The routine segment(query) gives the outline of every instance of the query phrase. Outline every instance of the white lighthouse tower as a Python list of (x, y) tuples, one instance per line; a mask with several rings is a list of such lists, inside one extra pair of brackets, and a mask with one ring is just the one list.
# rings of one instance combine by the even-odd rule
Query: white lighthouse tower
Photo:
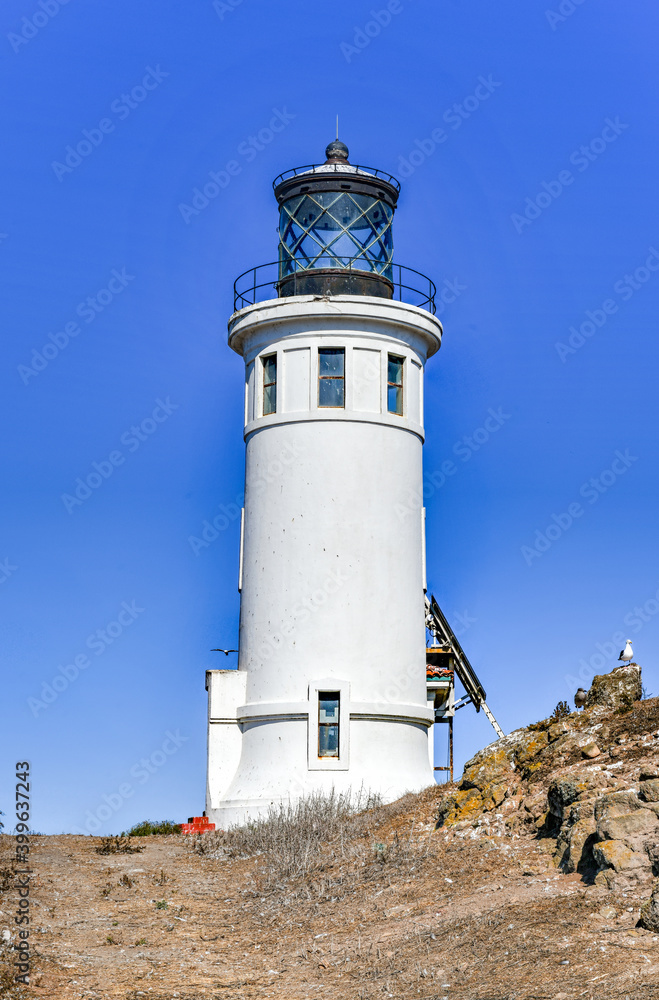
[(423, 381), (425, 361), (439, 349), (442, 329), (434, 314), (434, 287), (428, 278), (393, 262), (392, 222), (399, 190), (398, 181), (378, 170), (350, 165), (346, 146), (336, 140), (326, 148), (326, 163), (283, 173), (273, 184), (280, 209), (279, 261), (244, 274), (236, 284), (236, 309), (229, 322), (229, 346), (244, 358), (246, 467), (239, 578), (241, 597), (238, 670), (208, 670), (206, 679), (209, 701), (207, 816), (222, 828), (265, 814), (271, 804), (293, 801), (313, 791), (372, 790), (388, 801), (434, 783), (429, 734), (435, 715), (426, 691), (424, 513), (422, 509)]

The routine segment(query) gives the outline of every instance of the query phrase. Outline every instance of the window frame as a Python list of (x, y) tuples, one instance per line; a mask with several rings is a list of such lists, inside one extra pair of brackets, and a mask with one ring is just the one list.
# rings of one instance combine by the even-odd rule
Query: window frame
[[(387, 352), (387, 375), (386, 392), (387, 412), (399, 416), (404, 416), (405, 408), (405, 357)], [(392, 382), (389, 377), (390, 373), (389, 366), (392, 361), (400, 363), (400, 382)], [(399, 390), (395, 397), (400, 400), (400, 409), (391, 409), (389, 401), (390, 389), (393, 388)]]
[[(261, 414), (263, 417), (272, 415), (277, 413), (277, 382), (278, 366), (277, 351), (266, 355), (261, 356), (261, 369), (262, 373), (261, 388)], [(266, 411), (266, 389), (274, 387), (274, 404), (273, 409)], [(266, 382), (266, 374), (267, 368), (266, 363), (274, 360), (274, 378), (271, 382)]]
[[(317, 405), (319, 409), (345, 409), (346, 405), (346, 351), (345, 347), (319, 347), (317, 357), (317, 380), (318, 384), (317, 399)], [(321, 375), (321, 355), (325, 353), (341, 354), (343, 358), (343, 375)], [(331, 381), (342, 382), (342, 402), (336, 405), (332, 404), (321, 403), (321, 383)]]
[[(308, 687), (307, 736), (307, 770), (312, 771), (348, 771), (350, 766), (351, 687), (350, 682), (335, 675), (330, 677), (323, 677), (311, 682)], [(319, 756), (319, 695), (328, 693), (339, 694), (338, 724), (339, 728), (339, 756)]]
[[(341, 753), (341, 694), (340, 690), (318, 690), (318, 732), (317, 751), (319, 760), (323, 760), (332, 759), (336, 760), (340, 759)], [(321, 752), (322, 748), (322, 737), (325, 731), (332, 729), (336, 729), (336, 752)], [(326, 722), (321, 720), (321, 704), (323, 701), (327, 702), (331, 701), (335, 702), (335, 707), (334, 712), (336, 716), (336, 722)]]

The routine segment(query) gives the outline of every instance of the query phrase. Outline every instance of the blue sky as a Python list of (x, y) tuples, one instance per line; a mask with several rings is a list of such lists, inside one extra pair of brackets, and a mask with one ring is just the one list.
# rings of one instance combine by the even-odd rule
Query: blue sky
[[(394, 234), (396, 260), (432, 276), (440, 290), (445, 343), (426, 371), (428, 579), (487, 689), (489, 703), (506, 731), (547, 715), (583, 679), (614, 666), (622, 632), (633, 639), (648, 690), (658, 693), (659, 613), (656, 318), (659, 292), (656, 174), (657, 14), (652, 6), (596, 2), (412, 0), (373, 3), (244, 0), (149, 3), (5, 0), (0, 17), (1, 127), (5, 140), (0, 221), (4, 319), (0, 601), (3, 702), (0, 808), (12, 809), (14, 761), (32, 761), (34, 828), (48, 833), (83, 828), (90, 815), (111, 813), (99, 832), (117, 831), (147, 817), (183, 819), (203, 809), (205, 778), (205, 669), (221, 666), (210, 647), (236, 645), (239, 600), (236, 588), (239, 529), (234, 507), (243, 487), (242, 361), (225, 346), (233, 280), (243, 269), (275, 259), (277, 214), (270, 180), (283, 169), (321, 159), (337, 115), (353, 160), (391, 171), (403, 180)], [(456, 717), (456, 758), (459, 765), (494, 735), (485, 718), (467, 708)], [(189, 541), (224, 505), (227, 527), (205, 548), (194, 551)], [(215, 172), (225, 187), (205, 205), (191, 199)], [(80, 503), (63, 500), (92, 472), (98, 483)], [(280, 132), (264, 132), (275, 115)]]

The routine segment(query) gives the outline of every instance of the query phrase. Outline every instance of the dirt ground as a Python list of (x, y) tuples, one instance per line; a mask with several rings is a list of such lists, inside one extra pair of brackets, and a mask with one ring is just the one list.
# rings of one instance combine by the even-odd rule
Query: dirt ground
[[(227, 858), (195, 853), (192, 840), (182, 836), (140, 838), (141, 854), (98, 855), (99, 838), (44, 835), (33, 840), (32, 931), (36, 954), (31, 987), (5, 987), (4, 997), (87, 998), (170, 1000), (279, 998), (289, 1000), (368, 1000), (381, 997), (464, 1000), (659, 999), (659, 936), (636, 927), (643, 896), (586, 884), (580, 874), (562, 875), (551, 858), (556, 843), (530, 834), (489, 836), (476, 829), (454, 833), (435, 829), (436, 806), (449, 787), (444, 785), (377, 811), (373, 826), (357, 833), (357, 845), (304, 878), (274, 882), (264, 876), (264, 858)], [(0, 897), (0, 928), (11, 930), (15, 901), (10, 887)], [(0, 837), (0, 869), (10, 868), (11, 837)]]

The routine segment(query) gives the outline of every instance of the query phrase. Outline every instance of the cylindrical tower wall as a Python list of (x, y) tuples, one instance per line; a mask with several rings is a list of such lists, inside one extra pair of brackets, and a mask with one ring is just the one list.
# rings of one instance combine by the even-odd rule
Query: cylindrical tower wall
[[(424, 631), (424, 538), (422, 501), (423, 365), (440, 344), (441, 326), (434, 316), (413, 306), (366, 296), (294, 297), (254, 305), (231, 318), (229, 343), (246, 362), (245, 436), (246, 440), (245, 511), (241, 554), (240, 670), (246, 673), (246, 704), (236, 712), (242, 731), (242, 751), (235, 777), (214, 817), (220, 822), (237, 821), (264, 809), (268, 801), (320, 788), (365, 786), (388, 799), (433, 782), (427, 749), (427, 728), (433, 719), (426, 702)], [(343, 757), (329, 762), (317, 759), (318, 692), (322, 689), (341, 692)], [(321, 386), (325, 370), (336, 379), (340, 367), (344, 385)], [(323, 351), (334, 352), (329, 369), (323, 360)], [(326, 399), (343, 405), (319, 406)]]
[[(310, 679), (334, 675), (352, 678), (352, 697), (364, 700), (391, 700), (391, 678), (408, 669), (414, 678), (396, 700), (425, 702), (425, 650), (418, 640), (424, 629), (422, 530), (421, 510), (410, 510), (410, 491), (420, 496), (422, 485), (421, 442), (416, 433), (372, 422), (326, 420), (278, 424), (255, 432), (248, 437), (247, 452), (239, 669), (248, 670), (247, 699), (296, 700), (306, 698)], [(275, 455), (291, 458), (267, 489), (261, 488)]]

